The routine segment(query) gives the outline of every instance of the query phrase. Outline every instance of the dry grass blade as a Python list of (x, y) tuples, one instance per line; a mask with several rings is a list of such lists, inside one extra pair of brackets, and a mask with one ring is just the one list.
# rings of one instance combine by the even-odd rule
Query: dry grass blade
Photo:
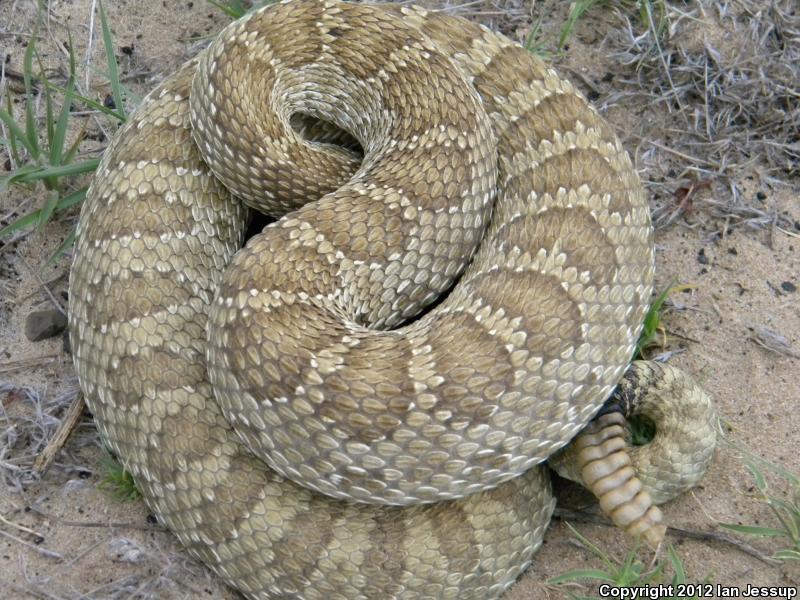
[(772, 352), (796, 358), (800, 358), (800, 352), (795, 351), (786, 337), (774, 331), (762, 326), (755, 326), (751, 339), (760, 346)]
[(61, 423), (55, 434), (50, 440), (37, 458), (34, 464), (34, 469), (40, 473), (46, 470), (54, 460), (56, 455), (62, 448), (80, 420), (85, 407), (85, 403), (82, 394), (78, 394), (72, 402), (63, 418)]
[(605, 99), (604, 106), (649, 104), (645, 123), (633, 124), (631, 137), (639, 139), (641, 156), (657, 198), (654, 215), (657, 226), (665, 226), (683, 214), (672, 195), (686, 179), (712, 183), (705, 195), (714, 195), (714, 205), (700, 204), (697, 208), (711, 208), (716, 216), (757, 227), (773, 225), (776, 215), (741, 215), (752, 208), (741, 182), (750, 175), (763, 186), (784, 187), (797, 176), (800, 163), (800, 16), (795, 0), (778, 0), (766, 4), (752, 0), (730, 0), (718, 3), (696, 3), (685, 9), (676, 3), (665, 3), (668, 26), (663, 36), (655, 37), (650, 29), (642, 33), (636, 18), (619, 3), (618, 16), (627, 25), (611, 33), (603, 42), (613, 48), (619, 64), (613, 75), (627, 85), (616, 85)]
[(18, 386), (8, 383), (0, 382), (0, 463), (0, 484), (11, 493), (21, 493), (25, 487), (39, 479), (39, 474), (34, 467), (34, 462), (60, 426), (64, 412), (74, 399), (78, 389), (73, 389), (54, 397), (44, 396), (33, 388)]

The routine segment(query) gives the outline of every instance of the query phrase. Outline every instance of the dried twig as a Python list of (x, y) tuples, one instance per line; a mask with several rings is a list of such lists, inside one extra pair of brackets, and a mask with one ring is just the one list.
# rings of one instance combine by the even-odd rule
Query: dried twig
[[(782, 562), (766, 555), (749, 545), (726, 534), (712, 531), (699, 531), (686, 529), (678, 527), (668, 526), (666, 532), (679, 537), (704, 541), (712, 541), (730, 545), (744, 553), (772, 566), (780, 566)], [(569, 520), (610, 527), (616, 526), (605, 516), (582, 511), (577, 511), (565, 508), (556, 507), (554, 517), (565, 521)]]
[(59, 553), (36, 545), (28, 542), (0, 529), (0, 535), (4, 536), (48, 558), (51, 558), (59, 560), (63, 560), (64, 556)]
[(795, 358), (800, 358), (800, 352), (795, 351), (786, 337), (776, 332), (765, 327), (757, 326), (753, 328), (754, 333), (750, 338), (753, 342), (770, 351), (779, 354), (789, 356)]
[(47, 470), (57, 454), (64, 445), (72, 432), (78, 424), (85, 408), (85, 402), (82, 394), (78, 393), (75, 397), (63, 418), (61, 424), (55, 434), (50, 440), (41, 452), (34, 463), (34, 470), (41, 473)]

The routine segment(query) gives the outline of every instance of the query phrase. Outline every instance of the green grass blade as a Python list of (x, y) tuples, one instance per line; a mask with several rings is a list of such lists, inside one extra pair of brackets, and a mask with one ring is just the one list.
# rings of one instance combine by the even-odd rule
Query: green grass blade
[(40, 210), (39, 217), (37, 224), (37, 228), (40, 232), (50, 219), (54, 212), (59, 199), (58, 191), (54, 189), (49, 192), (43, 208)]
[(71, 207), (84, 201), (89, 187), (84, 187), (60, 198), (56, 207), (56, 212), (62, 212)]
[(20, 230), (24, 229), (34, 224), (38, 221), (40, 211), (37, 210), (22, 217), (1, 229), (0, 230), (0, 239)]
[(117, 111), (106, 106), (102, 103), (82, 95), (74, 91), (68, 91), (66, 88), (59, 86), (47, 81), (44, 85), (67, 96), (73, 103), (77, 101), (93, 109), (101, 112), (124, 123), (125, 117)]
[(614, 566), (608, 556), (596, 545), (583, 535), (568, 522), (565, 524), (582, 545), (598, 557), (608, 568), (613, 570)]
[[(45, 122), (46, 124), (46, 138), (48, 141), (48, 146), (51, 146), (54, 133), (54, 117), (53, 99), (47, 86), (45, 84), (43, 92), (45, 98), (46, 114)], [(44, 65), (42, 64), (39, 52), (35, 50), (34, 54), (39, 65), (40, 81), (46, 81)]]
[(46, 266), (51, 266), (62, 254), (64, 252), (73, 245), (76, 237), (76, 229), (74, 226), (73, 228), (65, 239), (59, 246), (53, 254), (47, 261)]
[(654, 340), (659, 326), (661, 322), (660, 312), (667, 298), (671, 292), (674, 280), (658, 295), (649, 308), (643, 323), (643, 328), (637, 343), (634, 356), (640, 357), (644, 349), (648, 347)]
[(764, 476), (760, 469), (752, 462), (746, 460), (745, 465), (746, 469), (749, 471), (754, 480), (754, 482), (757, 488), (761, 493), (766, 494), (768, 488), (767, 487), (766, 481)]
[(634, 352), (633, 359), (642, 358), (643, 352), (652, 346), (657, 345), (657, 334), (661, 328), (661, 312), (667, 298), (671, 295), (675, 293), (693, 289), (696, 286), (689, 284), (677, 284), (674, 279), (656, 298), (652, 303), (645, 317), (643, 324), (643, 328), (636, 345)]
[[(75, 58), (72, 43), (72, 37), (69, 33), (69, 74), (62, 105), (57, 124), (51, 141), (50, 150), (50, 165), (60, 165), (64, 156), (64, 151), (67, 129), (69, 121), (72, 104), (71, 93), (75, 86)], [(48, 91), (49, 96), (49, 88), (45, 86)]]
[(526, 38), (524, 45), (525, 49), (534, 54), (543, 55), (545, 54), (543, 44), (539, 39), (544, 16), (542, 13), (539, 17)]
[(790, 515), (798, 512), (798, 507), (787, 501), (779, 498), (770, 497), (766, 503), (775, 511), (779, 512), (783, 512)]
[(101, 467), (103, 472), (98, 487), (114, 496), (121, 501), (133, 501), (138, 499), (141, 495), (130, 472), (109, 453), (102, 458), (101, 463)]
[(673, 585), (686, 583), (687, 580), (685, 570), (682, 562), (680, 558), (672, 545), (668, 545), (667, 550), (667, 556), (674, 573), (671, 582)]
[(112, 90), (112, 95), (115, 103), (115, 107), (124, 120), (126, 117), (126, 113), (123, 101), (123, 96), (119, 78), (118, 67), (114, 51), (113, 41), (108, 24), (103, 2), (99, 0), (98, 5), (102, 32), (107, 61), (108, 75)]
[[(19, 149), (16, 143), (20, 140), (24, 141), (19, 135), (11, 131), (8, 138), (0, 139), (0, 143), (8, 149), (13, 165), (17, 165), (21, 164)], [(6, 124), (6, 117), (10, 120), (10, 124), (18, 129), (19, 133), (23, 133), (12, 117), (13, 111), (11, 100), (9, 94), (5, 94), (6, 100), (6, 110), (0, 109), (0, 119)]]
[(570, 11), (559, 38), (558, 45), (559, 50), (563, 50), (567, 40), (577, 22), (583, 15), (587, 11), (598, 1), (596, 0), (578, 0), (572, 4)]
[(240, 0), (231, 0), (226, 3), (218, 2), (214, 0), (208, 0), (209, 4), (213, 5), (234, 20), (243, 16), (246, 11)]
[(42, 168), (34, 163), (29, 163), (14, 170), (11, 174), (1, 177), (0, 178), (0, 192), (4, 192), (8, 189), (10, 185), (20, 183), (23, 178), (40, 170)]
[[(18, 219), (0, 230), (0, 239), (15, 232), (26, 228), (35, 224), (39, 221), (42, 210), (38, 209)], [(81, 202), (85, 199), (88, 188), (82, 188), (59, 199), (55, 207), (55, 212), (60, 213)]]
[[(657, 37), (661, 37), (667, 25), (667, 15), (664, 0), (657, 0), (654, 2), (651, 0), (640, 0), (639, 4), (640, 14), (640, 20), (645, 27), (652, 30), (653, 34)], [(654, 16), (652, 10), (655, 6), (658, 14)]]
[(741, 454), (742, 454), (745, 465), (757, 465), (776, 474), (787, 481), (796, 490), (800, 491), (800, 477), (790, 471), (759, 456), (744, 446), (738, 443), (726, 436), (722, 436), (722, 440)]
[(138, 95), (129, 88), (123, 84), (120, 84), (120, 87), (125, 98), (127, 98), (129, 105), (137, 106), (142, 103), (143, 97)]
[(57, 166), (45, 167), (35, 167), (31, 170), (23, 173), (15, 173), (8, 178), (8, 183), (26, 183), (54, 178), (59, 178), (93, 172), (98, 166), (100, 159), (96, 158), (79, 162)]
[(785, 550), (780, 550), (774, 553), (773, 557), (779, 560), (789, 560), (800, 561), (800, 551), (788, 549), (783, 549)]
[(787, 502), (777, 498), (769, 498), (767, 504), (783, 527), (784, 535), (796, 543), (800, 542), (800, 537), (798, 534), (798, 507), (794, 506)]
[(793, 473), (777, 464), (774, 464), (760, 457), (753, 455), (754, 461), (748, 464), (755, 465), (756, 462), (786, 480), (794, 488), (800, 488), (800, 479)]
[(617, 574), (617, 580), (621, 586), (646, 584), (660, 575), (664, 567), (664, 563), (660, 563), (653, 571), (646, 573), (642, 564), (637, 561), (637, 554), (639, 543), (637, 540), (636, 546), (626, 555), (623, 565)]
[(607, 573), (598, 569), (577, 569), (563, 573), (548, 580), (548, 583), (553, 584), (557, 584), (582, 580), (595, 580), (604, 581), (612, 583), (616, 583), (615, 579)]
[[(9, 110), (0, 108), (0, 118), (9, 130), (9, 140), (6, 142), (10, 149), (15, 143), (15, 141), (19, 141), (25, 148), (31, 156), (37, 155), (37, 146), (31, 144), (26, 133), (15, 121)], [(15, 160), (20, 160), (15, 155)]]
[(34, 99), (32, 79), (32, 66), (36, 43), (36, 37), (38, 33), (38, 22), (35, 27), (25, 52), (23, 66), (23, 76), (26, 100), (25, 115), (26, 124), (25, 135), (33, 158), (38, 159), (40, 155), (38, 136), (38, 132), (35, 121), (34, 106)]
[(86, 124), (85, 121), (80, 131), (77, 135), (73, 143), (72, 143), (63, 157), (63, 161), (65, 164), (70, 163), (74, 160), (76, 154), (79, 147), (80, 143), (84, 140), (86, 131)]

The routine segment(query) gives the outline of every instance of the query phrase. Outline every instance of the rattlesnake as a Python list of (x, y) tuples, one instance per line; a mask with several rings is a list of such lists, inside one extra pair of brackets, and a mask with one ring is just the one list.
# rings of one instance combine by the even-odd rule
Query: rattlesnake
[[(131, 471), (150, 508), (192, 552), (236, 588), (253, 598), (495, 598), (530, 564), (554, 507), (542, 463), (575, 437), (599, 411), (629, 365), (652, 290), (654, 251), (646, 197), (629, 158), (614, 134), (574, 87), (521, 47), (473, 22), (412, 7), (292, 0), (254, 12), (229, 26), (199, 58), (191, 61), (150, 94), (120, 130), (101, 161), (81, 214), (70, 282), (70, 329), (79, 381), (103, 439)], [(662, 499), (695, 483), (708, 463), (713, 445), (710, 402), (688, 379), (669, 368), (639, 364), (626, 379), (628, 391), (643, 373), (655, 381), (657, 408), (673, 395), (694, 399), (685, 412), (691, 451), (670, 449), (668, 464), (690, 463)], [(241, 249), (249, 211), (230, 195), (279, 218)], [(626, 476), (609, 479), (627, 498), (608, 495), (611, 510), (645, 494), (627, 467)], [(644, 508), (631, 517), (633, 530), (645, 521)], [(609, 452), (624, 454), (615, 444), (597, 442)]]

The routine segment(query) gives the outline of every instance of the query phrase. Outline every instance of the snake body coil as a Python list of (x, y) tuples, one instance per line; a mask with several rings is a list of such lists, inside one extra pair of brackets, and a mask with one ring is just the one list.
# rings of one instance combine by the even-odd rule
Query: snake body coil
[[(629, 363), (652, 290), (654, 255), (648, 206), (638, 178), (619, 140), (572, 86), (517, 44), (474, 23), (412, 7), (351, 5), (334, 1), (292, 0), (257, 11), (229, 26), (198, 60), (191, 61), (149, 95), (116, 136), (101, 162), (80, 218), (70, 286), (70, 329), (80, 383), (103, 438), (131, 471), (151, 509), (192, 552), (243, 593), (253, 598), (453, 598), (496, 598), (526, 568), (539, 545), (554, 505), (541, 463), (576, 436), (609, 397)], [(233, 196), (279, 219), (241, 249), (249, 212)]]

